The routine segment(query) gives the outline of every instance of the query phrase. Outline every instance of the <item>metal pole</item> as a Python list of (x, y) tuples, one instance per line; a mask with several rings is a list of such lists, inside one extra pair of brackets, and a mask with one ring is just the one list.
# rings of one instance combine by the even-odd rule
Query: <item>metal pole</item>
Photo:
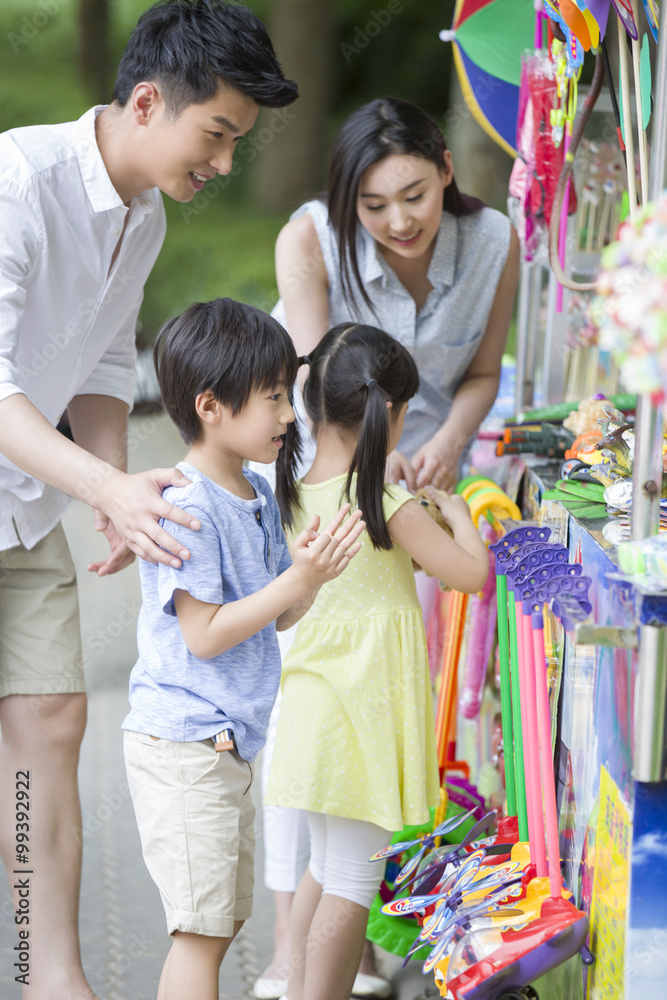
[(650, 394), (643, 394), (638, 397), (635, 428), (636, 442), (633, 476), (632, 535), (636, 541), (658, 533), (662, 482), (662, 462), (663, 406), (652, 401)]
[[(648, 395), (642, 395), (638, 401), (636, 443), (633, 483), (632, 535), (634, 539), (640, 539), (657, 533), (659, 522), (659, 505), (662, 480), (662, 452), (663, 406), (655, 404)], [(653, 123), (649, 177), (649, 189), (650, 201), (654, 202), (658, 200), (667, 180), (667, 30), (659, 33), (658, 57), (655, 76), (656, 104), (652, 118)]]
[(634, 780), (648, 782), (658, 782), (663, 780), (665, 771), (665, 722), (667, 699), (667, 629), (645, 625), (641, 629), (633, 759)]
[[(634, 779), (641, 781), (662, 781), (664, 777), (665, 751), (665, 721), (667, 701), (667, 629), (644, 625), (641, 629), (633, 760)], [(663, 405), (654, 403), (646, 393), (638, 399), (633, 491), (632, 535), (636, 540), (656, 533), (658, 529), (659, 505), (662, 477)], [(651, 202), (656, 202), (664, 189), (667, 176), (667, 31), (663, 29), (659, 34), (658, 57), (655, 78), (656, 105), (654, 109), (649, 178), (649, 196)]]
[(526, 404), (525, 392), (526, 364), (528, 341), (528, 330), (530, 310), (531, 272), (533, 265), (529, 262), (523, 261), (520, 268), (519, 291), (519, 298), (517, 316), (517, 344), (516, 348), (517, 360), (515, 392), (515, 411), (518, 415), (523, 412)]

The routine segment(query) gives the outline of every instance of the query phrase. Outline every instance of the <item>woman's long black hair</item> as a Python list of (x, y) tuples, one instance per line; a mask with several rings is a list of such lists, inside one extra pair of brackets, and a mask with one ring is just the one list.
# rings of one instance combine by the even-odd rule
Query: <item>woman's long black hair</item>
[[(443, 155), (446, 149), (445, 141), (439, 126), (422, 109), (408, 101), (388, 97), (375, 100), (361, 107), (347, 118), (337, 133), (330, 153), (327, 192), (329, 218), (337, 236), (343, 289), (348, 305), (354, 309), (357, 292), (371, 309), (372, 304), (361, 278), (357, 253), (357, 200), (359, 184), (364, 171), (374, 164), (391, 155), (412, 155), (431, 161), (439, 169), (443, 169)], [(443, 209), (456, 217), (468, 215), (484, 207), (483, 202), (461, 193), (453, 179), (444, 190)]]
[[(357, 443), (348, 473), (344, 494), (349, 500), (353, 474), (357, 474), (355, 501), (362, 511), (368, 534), (375, 549), (390, 549), (392, 544), (383, 510), (384, 476), (389, 443), (390, 415), (386, 402), (391, 402), (394, 414), (416, 394), (419, 384), (419, 375), (413, 358), (404, 346), (384, 331), (368, 325), (342, 323), (330, 330), (309, 356), (310, 371), (304, 387), (304, 403), (316, 437), (326, 425), (332, 425), (344, 433), (357, 434)], [(278, 477), (284, 474), (279, 466)]]

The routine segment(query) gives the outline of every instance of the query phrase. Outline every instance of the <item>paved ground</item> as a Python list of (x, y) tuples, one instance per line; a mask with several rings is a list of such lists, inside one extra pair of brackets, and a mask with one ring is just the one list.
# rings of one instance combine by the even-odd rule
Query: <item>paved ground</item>
[[(82, 629), (89, 696), (89, 721), (81, 758), (80, 779), (83, 812), (84, 860), (81, 912), (81, 936), (84, 964), (89, 980), (103, 1000), (153, 1000), (162, 963), (169, 946), (161, 903), (156, 889), (144, 867), (123, 765), (120, 724), (127, 710), (127, 679), (136, 654), (135, 629), (140, 597), (136, 566), (114, 577), (100, 580), (87, 574), (85, 564), (105, 552), (104, 540), (94, 535), (90, 509), (74, 503), (64, 521), (78, 572), (81, 597)], [(262, 885), (261, 825), (258, 821), (257, 885), (254, 914), (227, 955), (221, 974), (221, 997), (236, 1000), (250, 996), (250, 987), (271, 954), (272, 896)], [(130, 457), (132, 470), (172, 464), (183, 454), (183, 445), (167, 419), (161, 415), (131, 418)], [(15, 943), (12, 906), (4, 873), (0, 872), (0, 996), (5, 1000), (18, 1000), (21, 990), (12, 979), (12, 949)], [(393, 979), (397, 1000), (414, 1000), (425, 995), (436, 996), (432, 979), (422, 977), (419, 969), (400, 970), (399, 961), (382, 953), (378, 957), (382, 970)]]

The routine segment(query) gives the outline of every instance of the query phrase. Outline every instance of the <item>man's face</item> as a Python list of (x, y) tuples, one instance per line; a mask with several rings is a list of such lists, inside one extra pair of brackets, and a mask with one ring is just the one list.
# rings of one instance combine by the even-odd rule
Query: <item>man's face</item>
[(234, 88), (222, 85), (212, 99), (203, 103), (189, 105), (176, 117), (169, 113), (161, 94), (154, 104), (143, 138), (142, 160), (151, 185), (155, 186), (177, 202), (189, 202), (217, 173), (225, 175), (231, 171), (234, 150), (238, 142), (254, 125), (259, 109), (255, 101)]

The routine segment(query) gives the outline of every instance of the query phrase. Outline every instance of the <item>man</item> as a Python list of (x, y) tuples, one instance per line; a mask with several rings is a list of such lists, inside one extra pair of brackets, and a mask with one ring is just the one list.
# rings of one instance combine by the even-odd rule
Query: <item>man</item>
[[(263, 25), (247, 8), (219, 0), (168, 0), (145, 11), (131, 37), (120, 64), (111, 106), (89, 110), (78, 122), (11, 130), (0, 137), (0, 714), (1, 850), (18, 910), (27, 893), (13, 869), (29, 871), (30, 922), (18, 925), (30, 972), (21, 979), (31, 1000), (93, 1000), (81, 967), (77, 929), (81, 839), (76, 770), (86, 714), (75, 578), (60, 521), (70, 495), (88, 503), (95, 510), (95, 527), (109, 538), (109, 558), (88, 567), (102, 576), (122, 569), (137, 555), (176, 566), (190, 554), (157, 524), (163, 517), (197, 530), (198, 522), (160, 498), (163, 487), (188, 482), (176, 469), (126, 475), (127, 420), (132, 398), (135, 326), (145, 283), (164, 239), (165, 221), (160, 191), (185, 204), (215, 175), (230, 173), (235, 143), (253, 127), (260, 106), (283, 107), (297, 98), (297, 86), (284, 78)], [(75, 444), (54, 429), (66, 409)], [(19, 772), (29, 787), (17, 791)]]

